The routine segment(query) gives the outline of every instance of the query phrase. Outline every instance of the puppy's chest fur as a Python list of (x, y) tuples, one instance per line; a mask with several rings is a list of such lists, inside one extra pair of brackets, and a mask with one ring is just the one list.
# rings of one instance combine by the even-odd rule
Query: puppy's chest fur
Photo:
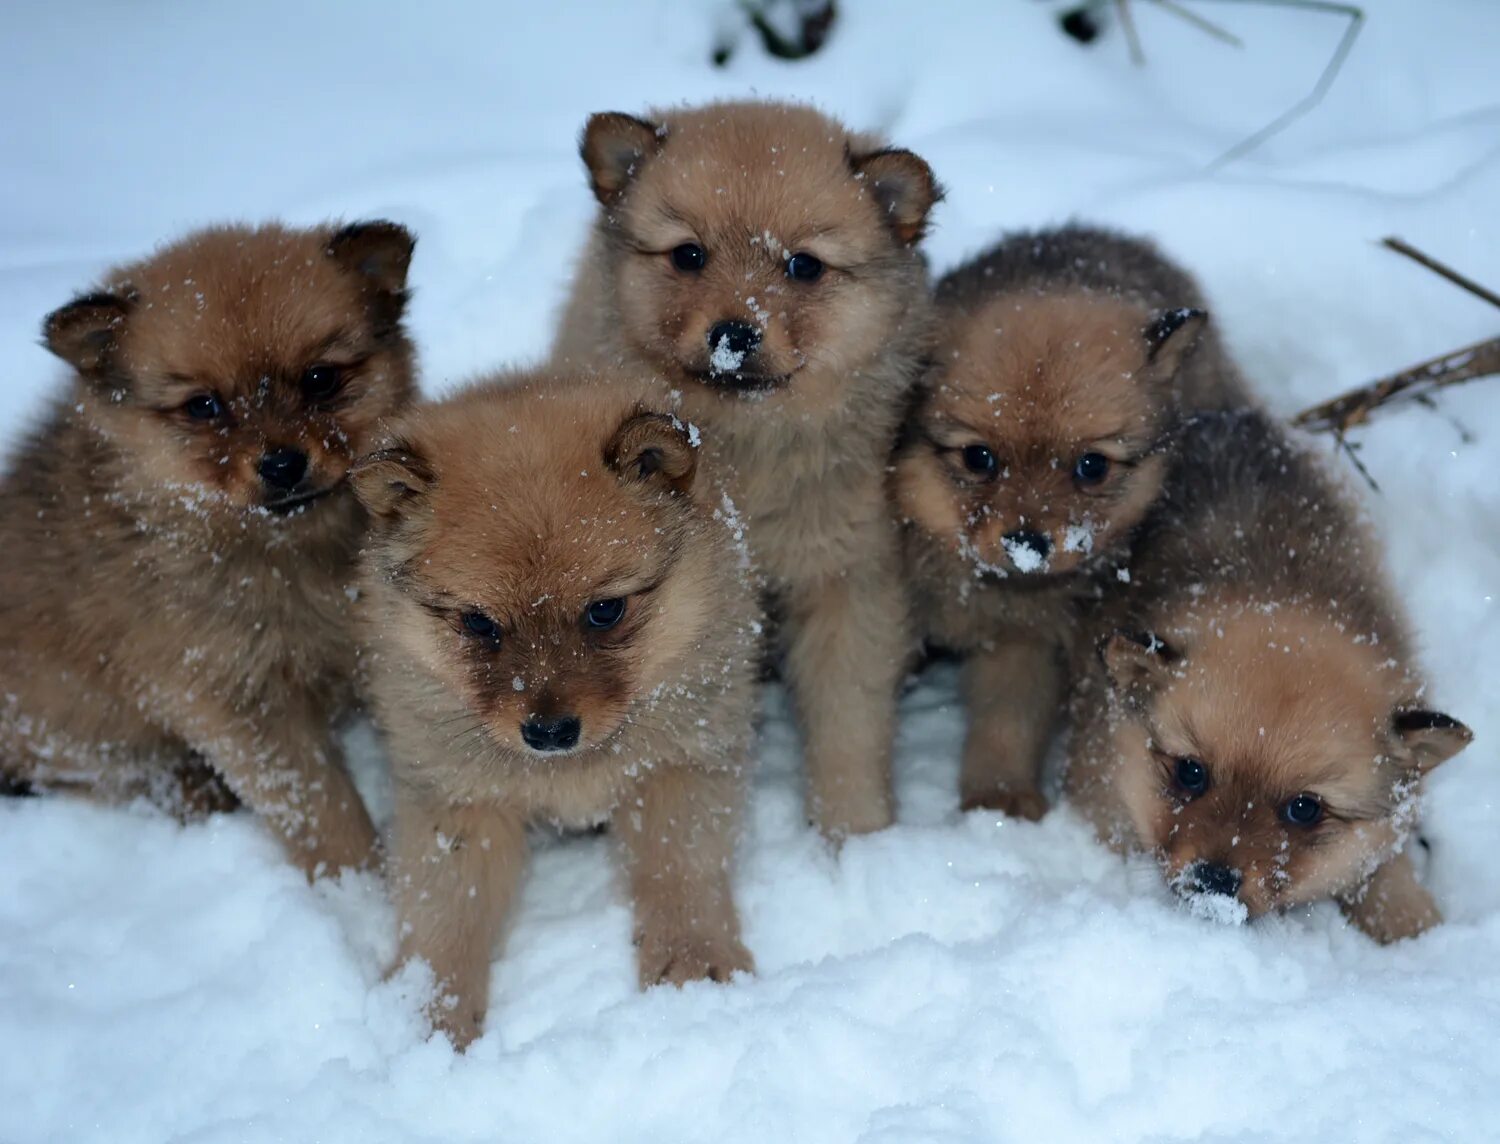
[(1070, 646), (1077, 635), (1082, 602), (1096, 594), (1095, 578), (1086, 571), (1041, 585), (1027, 586), (979, 573), (969, 560), (944, 548), (909, 524), (902, 531), (904, 555), (917, 629), (928, 644), (958, 652), (970, 652), (1012, 639), (1047, 642), (1063, 648)]
[(795, 422), (776, 410), (759, 411), (751, 407), (692, 414), (704, 423), (704, 465), (715, 481), (725, 488), (748, 527), (748, 538), (757, 567), (774, 581), (795, 577), (807, 565), (831, 572), (842, 570), (858, 543), (857, 538), (882, 512), (883, 459), (895, 430), (894, 393), (891, 397), (870, 399), (868, 413), (860, 418), (846, 412), (823, 421)]
[[(173, 688), (211, 694), (240, 711), (325, 702), (332, 691), (346, 691), (355, 664), (348, 614), (361, 517), (354, 499), (341, 492), (312, 505), (301, 518), (278, 519), (228, 513), (198, 505), (190, 489), (174, 496), (161, 490), (127, 491), (111, 449), (86, 426), (61, 417), (23, 450), (4, 489), (8, 506), (0, 520), (0, 536), (25, 557), (10, 563), (0, 578), (5, 594), (2, 640), (32, 663), (48, 665), (132, 700), (149, 721), (154, 703), (170, 703)], [(17, 615), (17, 600), (25, 600), (26, 616)]]

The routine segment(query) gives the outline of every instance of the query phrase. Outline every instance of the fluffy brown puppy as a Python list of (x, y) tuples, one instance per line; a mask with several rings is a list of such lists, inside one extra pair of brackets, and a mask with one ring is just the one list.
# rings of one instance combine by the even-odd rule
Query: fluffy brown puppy
[(1073, 704), (1076, 723), (1067, 782), (1070, 796), (1111, 844), (1158, 855), (1170, 884), (1183, 894), (1253, 916), (1336, 897), (1356, 925), (1382, 942), (1416, 934), (1439, 921), (1435, 904), (1415, 879), (1404, 847), (1414, 826), (1419, 779), (1470, 742), (1466, 726), (1429, 708), (1397, 602), (1379, 571), (1375, 547), (1351, 505), (1313, 459), (1261, 414), (1206, 416), (1184, 429), (1178, 471), (1137, 545), (1129, 586), (1106, 601), (1097, 618), (1103, 657), (1091, 655)]
[(1144, 241), (1098, 229), (1072, 227), (1014, 235), (941, 279), (937, 287), (939, 342), (897, 455), (893, 484), (919, 632), (929, 644), (963, 653), (968, 726), (961, 771), (961, 804), (1037, 819), (1046, 809), (1038, 784), (1040, 764), (1063, 701), (1080, 602), (1123, 571), (1127, 540), (1158, 495), (1170, 462), (1170, 439), (1184, 409), (1246, 403), (1244, 388), (1204, 315), (1201, 293), (1191, 278)]
[(759, 623), (733, 521), (696, 471), (699, 452), (687, 426), (662, 412), (664, 392), (543, 373), (491, 378), (443, 402), (417, 409), (395, 424), (393, 445), (360, 463), (353, 478), (360, 497), (379, 520), (367, 557), (367, 625), (376, 713), (389, 738), (397, 789), (392, 874), (401, 927), (401, 958), (425, 957), (441, 987), (432, 1019), (462, 1047), (478, 1034), (486, 1011), (491, 953), (519, 883), (528, 821), (580, 827), (607, 821), (622, 847), (634, 909), (641, 984), (725, 978), (753, 967), (740, 935), (728, 878), (754, 710)]
[(45, 319), (45, 344), (76, 371), (45, 423), (15, 452), (0, 494), (0, 691), (0, 766), (12, 786), (79, 791), (112, 801), (146, 795), (188, 814), (243, 801), (264, 817), (306, 872), (362, 865), (372, 857), (375, 838), (368, 815), (344, 771), (331, 726), (349, 700), (356, 655), (348, 611), (365, 515), (343, 480), (354, 457), (370, 445), (377, 422), (406, 404), (413, 391), (412, 350), (400, 324), (413, 238), (398, 225), (378, 222), (316, 229), (226, 227), (199, 231), (107, 276), (97, 291), (76, 299)]
[(617, 113), (594, 115), (585, 128), (581, 149), (601, 211), (553, 352), (558, 360), (621, 362), (662, 374), (677, 387), (682, 414), (704, 428), (703, 466), (726, 484), (747, 525), (755, 563), (777, 618), (784, 668), (804, 733), (810, 811), (831, 838), (882, 828), (893, 818), (890, 776), (895, 696), (910, 641), (896, 539), (884, 502), (884, 469), (929, 330), (925, 266), (916, 246), (940, 191), (925, 161), (860, 135), (807, 107), (775, 103), (725, 103), (654, 113), (649, 121)]

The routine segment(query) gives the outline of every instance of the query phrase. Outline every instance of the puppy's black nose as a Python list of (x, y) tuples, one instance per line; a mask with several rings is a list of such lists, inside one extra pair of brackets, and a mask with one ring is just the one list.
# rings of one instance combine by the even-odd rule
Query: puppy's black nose
[(573, 715), (550, 719), (531, 717), (522, 722), (521, 729), (523, 740), (534, 750), (547, 752), (569, 750), (578, 744), (581, 728), (581, 721)]
[(1029, 549), (1038, 557), (1045, 560), (1049, 556), (1052, 545), (1048, 536), (1039, 532), (1028, 530), (1017, 530), (1005, 533), (1003, 539), (1011, 546), (1016, 546)]
[(1236, 895), (1242, 883), (1242, 877), (1240, 873), (1220, 864), (1204, 862), (1198, 862), (1189, 870), (1189, 883), (1200, 892), (1231, 897)]
[(288, 490), (296, 487), (306, 474), (308, 466), (308, 457), (302, 451), (291, 449), (276, 449), (266, 453), (262, 458), (259, 465), (259, 472), (262, 479), (267, 485), (277, 489)]
[[(722, 354), (741, 360), (759, 347), (762, 333), (755, 327), (743, 321), (724, 321), (716, 324), (709, 330), (707, 337), (709, 347), (714, 356), (713, 363), (718, 367)], [(740, 363), (736, 361), (730, 368), (737, 368)]]

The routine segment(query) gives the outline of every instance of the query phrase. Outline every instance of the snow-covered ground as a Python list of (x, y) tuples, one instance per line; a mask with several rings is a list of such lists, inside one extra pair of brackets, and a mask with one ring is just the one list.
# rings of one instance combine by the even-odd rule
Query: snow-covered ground
[[(497, 980), (489, 1034), (463, 1058), (421, 1032), (422, 975), (381, 979), (393, 942), (391, 911), (373, 879), (307, 887), (248, 815), (184, 829), (158, 816), (36, 799), (0, 804), (0, 1141), (784, 1141), (1483, 1140), (1500, 1136), (1500, 479), (1500, 382), (1480, 382), (1362, 433), (1395, 574), (1418, 623), (1439, 702), (1474, 726), (1477, 744), (1435, 775), (1427, 802), (1433, 885), (1450, 922), (1406, 946), (1375, 948), (1328, 909), (1234, 929), (1191, 918), (1168, 900), (1153, 870), (1112, 859), (1064, 812), (1033, 826), (955, 810), (958, 715), (951, 672), (933, 672), (903, 702), (899, 827), (828, 853), (802, 824), (793, 741), (780, 695), (769, 694), (760, 769), (738, 888), (760, 977), (728, 986), (635, 992), (627, 910), (603, 838), (543, 840)], [(0, 5), (0, 433), (12, 440), (58, 377), (36, 340), (39, 318), (106, 265), (210, 219), (391, 216), (420, 231), (412, 321), (433, 393), (477, 369), (540, 354), (591, 209), (573, 143), (586, 112), (746, 93), (804, 97), (926, 155), (950, 190), (929, 249), (941, 270), (1006, 228), (1083, 216), (1151, 232), (1204, 278), (1222, 326), (1273, 406), (1287, 412), (1387, 371), (1495, 333), (1496, 312), (1374, 243), (1392, 232), (1500, 289), (1500, 7), (1491, 0), (1365, 0), (1370, 22), (1323, 106), (1256, 153), (1209, 174), (1205, 165), (1309, 90), (1343, 27), (1336, 18), (1264, 7), (1186, 0), (1244, 36), (1236, 51), (1148, 3), (1134, 5), (1150, 63), (1133, 67), (1117, 28), (1087, 50), (1060, 35), (1046, 0), (850, 0), (827, 51), (805, 63), (778, 63), (747, 40), (725, 70), (708, 63), (725, 4), (627, 3), (20, 3)], [(378, 753), (365, 738), (366, 782), (381, 805)]]

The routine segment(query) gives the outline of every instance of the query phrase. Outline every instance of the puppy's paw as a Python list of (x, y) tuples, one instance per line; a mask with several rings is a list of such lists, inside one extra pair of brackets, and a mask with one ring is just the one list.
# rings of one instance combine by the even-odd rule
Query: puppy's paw
[(874, 833), (890, 827), (894, 821), (889, 801), (871, 798), (862, 802), (847, 799), (837, 806), (830, 805), (829, 801), (820, 802), (814, 809), (811, 824), (828, 840), (836, 845), (851, 837)]
[(1358, 928), (1378, 943), (1387, 944), (1417, 936), (1441, 923), (1442, 917), (1431, 895), (1415, 878), (1409, 856), (1402, 852), (1377, 870), (1368, 883), (1341, 903), (1346, 916)]
[(713, 936), (689, 933), (669, 934), (642, 934), (638, 942), (638, 963), (641, 989), (663, 984), (680, 986), (692, 981), (706, 980), (721, 983), (727, 982), (737, 973), (754, 974), (754, 959), (737, 938), (729, 936)]
[(980, 809), (998, 811), (1009, 817), (1034, 821), (1040, 820), (1048, 810), (1048, 803), (1039, 790), (1032, 788), (997, 788), (967, 793), (962, 797), (961, 808), (964, 812)]
[(434, 1031), (443, 1034), (449, 1039), (456, 1053), (462, 1053), (481, 1035), (485, 1016), (483, 1012), (464, 1007), (456, 998), (449, 996), (437, 999), (427, 1007), (426, 1012)]
[(1346, 909), (1350, 920), (1370, 938), (1380, 944), (1389, 944), (1421, 935), (1441, 923), (1441, 917), (1434, 904), (1424, 895), (1404, 895), (1365, 901)]
[(195, 758), (182, 763), (173, 773), (178, 789), (172, 793), (172, 808), (180, 820), (186, 822), (199, 822), (214, 814), (233, 812), (241, 806), (240, 801), (219, 773), (206, 763)]

